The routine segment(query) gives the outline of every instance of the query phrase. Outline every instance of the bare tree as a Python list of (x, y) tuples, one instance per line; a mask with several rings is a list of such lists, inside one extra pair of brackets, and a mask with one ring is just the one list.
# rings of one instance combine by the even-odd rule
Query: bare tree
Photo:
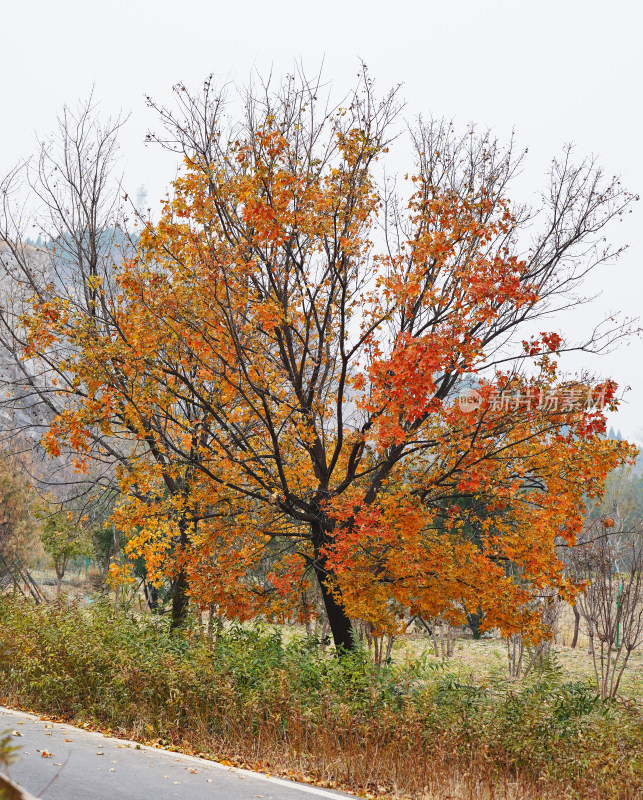
[(576, 606), (587, 627), (597, 686), (602, 698), (615, 697), (632, 651), (643, 643), (643, 533), (642, 529), (611, 532), (613, 519), (598, 521), (589, 528), (581, 542), (571, 550), (570, 558), (574, 577), (585, 584), (584, 591), (576, 598)]
[[(45, 308), (52, 297), (63, 297), (73, 309), (81, 307), (103, 327), (110, 325), (109, 305), (113, 289), (113, 263), (120, 258), (119, 248), (128, 243), (123, 231), (119, 180), (113, 176), (117, 161), (117, 138), (122, 119), (101, 121), (91, 97), (75, 111), (63, 109), (55, 136), (38, 142), (37, 156), (14, 168), (0, 183), (0, 357), (2, 364), (0, 409), (6, 434), (21, 442), (24, 448), (38, 453), (38, 442), (52, 420), (66, 410), (83, 387), (75, 386), (65, 364), (73, 355), (67, 342), (40, 348), (29, 357), (26, 336), (20, 317), (36, 307)], [(72, 453), (66, 453), (51, 463), (41, 458), (41, 469), (36, 468), (37, 459), (32, 458), (34, 477), (60, 500), (85, 496), (99, 488), (112, 488), (113, 464), (124, 459), (123, 449), (116, 443), (97, 436), (92, 454), (92, 475), (82, 477), (71, 468)], [(99, 276), (106, 291), (102, 296), (96, 287)], [(37, 234), (40, 247), (29, 242)]]
[(551, 637), (553, 629), (560, 612), (561, 604), (554, 592), (550, 590), (541, 590), (538, 596), (532, 601), (532, 605), (539, 610), (542, 628), (548, 634), (535, 644), (525, 641), (522, 635), (518, 633), (506, 637), (508, 665), (508, 673), (510, 677), (515, 678), (526, 676), (543, 661), (551, 651)]

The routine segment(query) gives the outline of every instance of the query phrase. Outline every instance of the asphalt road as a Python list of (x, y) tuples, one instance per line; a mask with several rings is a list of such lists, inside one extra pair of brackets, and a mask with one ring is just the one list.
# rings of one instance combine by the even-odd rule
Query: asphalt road
[(47, 722), (34, 715), (0, 707), (0, 732), (8, 729), (20, 733), (13, 742), (20, 747), (19, 760), (10, 767), (10, 777), (30, 792), (44, 800), (206, 800), (253, 800), (258, 797), (267, 800), (311, 800), (315, 797), (340, 800), (348, 795), (266, 776), (205, 760), (141, 745), (63, 724)]

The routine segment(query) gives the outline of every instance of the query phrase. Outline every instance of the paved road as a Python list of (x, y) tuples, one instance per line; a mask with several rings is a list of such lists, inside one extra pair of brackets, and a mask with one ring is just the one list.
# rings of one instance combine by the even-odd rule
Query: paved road
[(10, 777), (42, 800), (196, 800), (253, 800), (258, 797), (267, 800), (312, 800), (315, 796), (332, 800), (341, 800), (349, 795), (270, 777), (205, 760), (144, 746), (63, 724), (51, 723), (36, 716), (0, 707), (0, 732), (9, 729), (21, 735), (14, 740), (21, 748), (19, 761), (10, 767)]

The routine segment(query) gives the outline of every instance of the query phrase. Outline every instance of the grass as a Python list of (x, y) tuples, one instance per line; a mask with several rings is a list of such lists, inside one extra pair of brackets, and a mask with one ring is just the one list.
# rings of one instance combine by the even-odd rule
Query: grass
[[(449, 662), (449, 670), (456, 673), (461, 680), (478, 684), (485, 684), (495, 676), (507, 673), (507, 655), (505, 642), (501, 639), (492, 638), (475, 641), (468, 639), (457, 640), (454, 656)], [(590, 682), (594, 681), (594, 670), (592, 660), (585, 644), (574, 649), (560, 644), (552, 644), (552, 651), (567, 680)], [(622, 680), (620, 694), (634, 700), (643, 707), (643, 650), (639, 649), (632, 652)], [(414, 634), (403, 637), (394, 644), (394, 659), (399, 660), (410, 657), (418, 657), (431, 648), (428, 636)]]
[[(125, 736), (358, 793), (365, 796), (462, 799), (639, 798), (643, 789), (643, 717), (635, 704), (600, 702), (586, 680), (571, 677), (556, 657), (521, 683), (506, 681), (495, 666), (494, 642), (472, 643), (447, 664), (417, 652), (421, 641), (411, 638), (409, 654), (399, 647), (392, 664), (378, 670), (363, 651), (340, 661), (304, 637), (261, 628), (231, 627), (210, 646), (196, 632), (173, 635), (148, 619), (136, 619), (101, 603), (87, 608), (61, 603), (38, 607), (11, 597), (0, 599), (0, 693), (6, 703)], [(492, 665), (485, 671), (475, 666), (476, 658)]]

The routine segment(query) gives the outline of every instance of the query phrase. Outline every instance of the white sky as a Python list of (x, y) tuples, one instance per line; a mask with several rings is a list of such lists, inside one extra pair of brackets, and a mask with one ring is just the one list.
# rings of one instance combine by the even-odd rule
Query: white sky
[[(362, 58), (381, 91), (402, 82), (408, 117), (418, 114), (453, 117), (462, 126), (471, 121), (493, 128), (503, 139), (515, 128), (520, 145), (529, 146), (529, 161), (521, 186), (542, 187), (546, 166), (568, 141), (576, 144), (578, 156), (596, 154), (608, 174), (621, 174), (626, 187), (639, 194), (643, 189), (642, 128), (643, 6), (634, 0), (531, 0), (484, 0), (365, 2), (329, 0), (321, 5), (303, 1), (163, 0), (23, 0), (19, 3), (1, 0), (0, 71), (3, 83), (0, 132), (0, 173), (33, 150), (35, 133), (48, 134), (61, 107), (86, 97), (92, 86), (105, 114), (132, 113), (122, 136), (126, 188), (132, 195), (144, 183), (150, 205), (163, 194), (174, 173), (171, 162), (156, 149), (142, 145), (144, 134), (156, 121), (144, 104), (143, 94), (171, 103), (171, 86), (181, 80), (195, 89), (209, 73), (244, 83), (253, 67), (264, 75), (271, 67), (276, 76), (291, 70), (298, 59), (310, 75), (324, 62), (324, 74), (342, 94), (352, 86)], [(602, 291), (602, 297), (573, 318), (556, 320), (551, 326), (569, 333), (613, 311), (638, 316), (643, 296), (643, 207), (639, 203), (625, 222), (612, 228), (611, 239), (632, 245), (616, 266), (607, 267), (595, 276), (589, 291)], [(620, 411), (608, 421), (631, 439), (643, 439), (643, 340), (637, 338), (607, 357), (585, 357), (573, 363), (631, 388)]]

